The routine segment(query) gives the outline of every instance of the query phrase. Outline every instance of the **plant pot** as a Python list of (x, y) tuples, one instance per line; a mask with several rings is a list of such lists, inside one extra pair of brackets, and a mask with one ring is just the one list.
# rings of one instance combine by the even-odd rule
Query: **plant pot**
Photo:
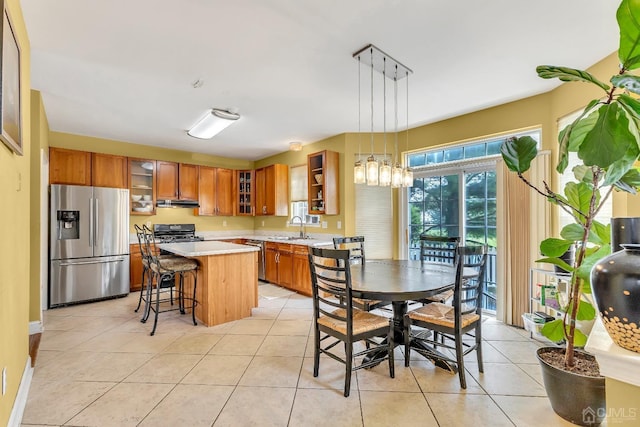
[(640, 317), (640, 244), (622, 244), (624, 250), (616, 252), (602, 259), (595, 264), (591, 272), (591, 284), (593, 296), (607, 332), (613, 341), (619, 346), (632, 351), (640, 352), (640, 326), (638, 321)]
[[(562, 418), (575, 424), (585, 426), (597, 426), (604, 420), (606, 412), (605, 391), (605, 377), (594, 377), (582, 375), (567, 371), (550, 364), (540, 355), (550, 351), (565, 351), (556, 347), (542, 347), (537, 350), (537, 355), (541, 368), (544, 385), (553, 410)], [(576, 354), (580, 353), (586, 357), (594, 357), (585, 353), (576, 351)]]

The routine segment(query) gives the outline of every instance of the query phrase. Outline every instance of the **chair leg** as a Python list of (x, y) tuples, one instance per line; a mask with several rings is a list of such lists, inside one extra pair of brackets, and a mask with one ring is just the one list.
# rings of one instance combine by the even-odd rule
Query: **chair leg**
[(405, 346), (404, 357), (405, 367), (410, 367), (410, 339), (411, 339), (410, 335), (411, 329), (410, 330), (411, 322), (410, 317), (406, 316), (404, 318), (404, 348)]
[(196, 297), (197, 277), (197, 272), (193, 270), (193, 276), (194, 280), (193, 291), (191, 308), (192, 312), (192, 318), (194, 326), (197, 325), (195, 314), (196, 302)]
[(475, 329), (476, 351), (477, 360), (479, 372), (484, 372), (483, 367), (482, 347), (481, 332), (481, 324), (479, 321), (478, 324)]
[(464, 363), (463, 355), (464, 349), (462, 341), (463, 335), (462, 333), (456, 333), (455, 336), (456, 355), (456, 359), (458, 370), (458, 372), (461, 388), (466, 389), (466, 381)]
[(345, 382), (344, 397), (348, 397), (350, 393), (351, 380), (353, 357), (353, 344), (354, 343), (350, 342), (345, 344), (345, 352), (346, 354), (345, 359), (346, 371)]
[(317, 378), (319, 371), (320, 349), (319, 351), (320, 345), (320, 332), (318, 327), (317, 326), (317, 322), (315, 326), (314, 343), (314, 369), (313, 376)]
[(152, 330), (150, 334), (152, 337), (155, 333), (155, 332), (157, 325), (160, 306), (160, 287), (161, 289), (160, 283), (163, 275), (159, 275), (158, 282), (159, 282), (156, 287), (156, 292), (155, 311), (154, 322)]
[(145, 306), (145, 310), (143, 316), (141, 320), (142, 323), (146, 323), (150, 313), (152, 300), (151, 302), (153, 281), (156, 276), (156, 274), (149, 270), (147, 276), (147, 281), (145, 289), (146, 297)]
[(184, 300), (184, 273), (180, 271), (179, 276), (178, 289), (177, 294), (178, 298), (179, 310), (182, 315), (186, 314)]
[(394, 334), (394, 326), (393, 319), (390, 319), (389, 324), (390, 325), (387, 340), (388, 338), (388, 345), (389, 345), (388, 349), (389, 369), (391, 378), (395, 378), (394, 352), (395, 351)]
[(142, 300), (143, 298), (142, 296), (145, 290), (144, 282), (145, 274), (147, 269), (144, 266), (142, 270), (141, 287), (140, 294), (138, 304), (135, 310), (133, 311), (137, 313), (141, 305)]

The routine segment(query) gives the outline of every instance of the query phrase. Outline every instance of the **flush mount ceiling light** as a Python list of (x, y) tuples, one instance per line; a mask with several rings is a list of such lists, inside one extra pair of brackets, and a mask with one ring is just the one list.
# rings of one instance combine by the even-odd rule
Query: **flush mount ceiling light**
[(302, 149), (302, 143), (300, 142), (290, 142), (289, 145), (289, 150), (292, 151), (301, 151)]
[[(354, 183), (361, 184), (387, 186), (391, 185), (396, 188), (403, 186), (408, 187), (412, 186), (412, 173), (409, 167), (402, 168), (398, 156), (397, 150), (398, 119), (397, 82), (406, 76), (408, 82), (408, 76), (413, 71), (373, 45), (369, 44), (352, 55), (358, 62), (358, 128), (359, 138), (358, 159), (354, 166)], [(360, 73), (361, 63), (370, 67), (370, 91), (371, 135), (371, 153), (367, 159), (366, 166), (363, 166), (360, 156), (360, 113), (361, 93)], [(384, 152), (384, 157), (381, 163), (374, 158), (374, 126), (373, 122), (374, 116), (374, 70), (382, 74), (383, 92), (382, 96)], [(387, 77), (394, 82), (395, 136), (395, 163), (393, 168), (387, 158), (387, 147), (386, 82)], [(408, 148), (408, 107), (407, 109), (407, 150)], [(407, 84), (407, 107), (408, 105), (408, 83)]]
[(226, 110), (216, 109), (215, 108), (210, 110), (193, 126), (187, 131), (188, 135), (200, 139), (210, 139), (217, 134), (240, 118), (240, 115)]

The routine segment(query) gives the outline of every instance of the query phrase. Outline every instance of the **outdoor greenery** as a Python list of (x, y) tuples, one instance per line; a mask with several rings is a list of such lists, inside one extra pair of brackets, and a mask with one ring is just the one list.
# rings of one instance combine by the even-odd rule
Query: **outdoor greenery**
[[(545, 324), (541, 332), (553, 341), (566, 340), (565, 366), (574, 367), (574, 346), (583, 346), (587, 339), (576, 327), (576, 321), (595, 317), (595, 309), (584, 299), (584, 294), (590, 292), (590, 272), (593, 265), (610, 252), (610, 227), (594, 220), (595, 215), (614, 189), (635, 194), (640, 187), (640, 171), (633, 165), (640, 158), (640, 103), (636, 95), (640, 94), (640, 78), (629, 72), (640, 68), (640, 0), (622, 0), (617, 12), (617, 19), (620, 30), (620, 43), (618, 52), (620, 67), (610, 80), (610, 84), (601, 81), (588, 72), (571, 68), (545, 65), (537, 67), (539, 78), (556, 78), (566, 82), (583, 82), (597, 86), (602, 92), (602, 98), (592, 100), (576, 120), (561, 131), (559, 137), (557, 172), (563, 173), (568, 166), (568, 152), (576, 152), (581, 163), (572, 170), (575, 180), (567, 184), (561, 193), (554, 192), (546, 182), (539, 188), (530, 183), (524, 175), (537, 153), (537, 142), (528, 136), (507, 140), (501, 147), (502, 156), (510, 170), (516, 172), (521, 179), (550, 202), (569, 213), (575, 221), (562, 229), (559, 237), (547, 238), (540, 243), (540, 251), (545, 257), (537, 261), (558, 265), (571, 273), (565, 317)], [(569, 265), (559, 258), (572, 244), (577, 247), (574, 265)]]

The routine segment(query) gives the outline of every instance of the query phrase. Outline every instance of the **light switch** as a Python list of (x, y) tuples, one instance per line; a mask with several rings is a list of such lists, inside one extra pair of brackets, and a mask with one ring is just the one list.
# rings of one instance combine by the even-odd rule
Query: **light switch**
[(223, 227), (226, 227), (227, 225), (227, 221), (225, 220), (224, 219), (222, 223)]
[(341, 221), (337, 221), (337, 229), (341, 229)]
[(328, 224), (327, 221), (322, 221), (322, 228), (324, 229), (328, 228)]

